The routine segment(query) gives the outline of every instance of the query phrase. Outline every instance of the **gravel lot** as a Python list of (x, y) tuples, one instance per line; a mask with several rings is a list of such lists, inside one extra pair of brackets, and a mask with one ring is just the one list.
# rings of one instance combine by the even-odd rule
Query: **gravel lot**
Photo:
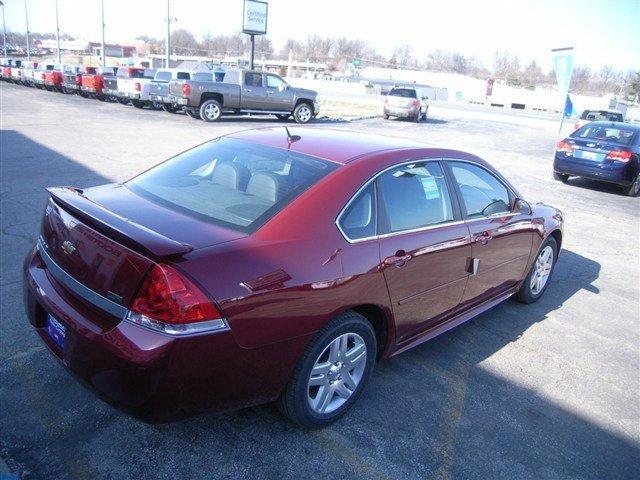
[[(508, 301), (460, 327), (393, 360), (378, 365), (370, 385), (354, 409), (342, 420), (323, 431), (302, 431), (286, 421), (271, 405), (224, 414), (210, 414), (171, 424), (145, 425), (110, 407), (85, 390), (56, 362), (26, 321), (21, 298), (21, 261), (35, 242), (46, 197), (43, 187), (54, 185), (88, 186), (123, 180), (173, 154), (215, 136), (241, 129), (277, 124), (274, 117), (226, 118), (214, 125), (184, 117), (46, 92), (3, 83), (0, 87), (1, 113), (1, 203), (0, 456), (13, 474), (27, 479), (116, 478), (298, 478), (316, 475), (322, 478), (546, 478), (637, 478), (640, 470), (639, 326), (640, 306), (640, 200), (622, 196), (617, 189), (578, 179), (565, 186), (551, 179), (551, 158), (558, 125), (552, 117), (456, 105), (432, 104), (426, 124), (375, 119), (347, 122), (323, 120), (305, 128), (329, 127), (407, 137), (435, 145), (467, 150), (488, 159), (516, 184), (528, 200), (548, 202), (563, 209), (567, 218), (563, 252), (545, 296), (536, 304), (527, 306)], [(291, 122), (292, 132), (305, 134)]]

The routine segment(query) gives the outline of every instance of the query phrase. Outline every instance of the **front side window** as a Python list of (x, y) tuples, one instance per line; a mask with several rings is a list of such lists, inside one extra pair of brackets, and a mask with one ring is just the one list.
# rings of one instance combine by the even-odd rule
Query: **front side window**
[(386, 216), (387, 228), (389, 232), (396, 232), (434, 225), (453, 220), (453, 212), (450, 195), (443, 172), (438, 162), (416, 162), (387, 171), (378, 178), (377, 183)]
[(351, 202), (345, 211), (341, 216), (339, 222), (340, 227), (344, 234), (351, 240), (355, 240), (372, 237), (376, 235), (376, 217), (375, 188), (372, 182)]
[(266, 80), (267, 88), (278, 89), (285, 86), (286, 84), (281, 78), (274, 75), (266, 75)]
[(510, 211), (510, 199), (509, 192), (506, 186), (493, 175), (486, 170), (478, 166), (469, 163), (450, 161), (451, 170), (460, 190), (467, 213), (470, 218), (486, 216), (501, 213), (506, 213)]
[(178, 155), (125, 183), (125, 185), (136, 193), (167, 208), (181, 212), (199, 219), (244, 232), (251, 233), (276, 214), (300, 194), (336, 168), (336, 164), (310, 156), (275, 148), (258, 145), (231, 138), (221, 138), (204, 144)]

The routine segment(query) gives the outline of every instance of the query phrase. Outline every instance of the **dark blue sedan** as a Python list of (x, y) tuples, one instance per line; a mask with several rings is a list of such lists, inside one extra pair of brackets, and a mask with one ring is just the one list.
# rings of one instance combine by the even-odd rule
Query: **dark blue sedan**
[(554, 179), (566, 183), (570, 176), (578, 176), (620, 185), (628, 196), (637, 196), (640, 191), (640, 126), (619, 122), (595, 121), (582, 127), (563, 140), (559, 142), (556, 148), (554, 163)]

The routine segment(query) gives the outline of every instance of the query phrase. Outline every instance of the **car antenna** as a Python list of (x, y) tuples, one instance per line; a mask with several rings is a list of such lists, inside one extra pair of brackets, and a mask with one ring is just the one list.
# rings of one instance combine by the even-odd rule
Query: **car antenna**
[(288, 150), (294, 142), (301, 140), (301, 136), (297, 135), (291, 135), (291, 134), (287, 127), (284, 127), (287, 135), (288, 146)]

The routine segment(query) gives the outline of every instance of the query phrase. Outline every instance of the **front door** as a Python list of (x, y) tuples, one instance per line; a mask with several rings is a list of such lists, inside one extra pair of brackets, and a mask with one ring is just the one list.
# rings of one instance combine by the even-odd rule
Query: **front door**
[(533, 225), (531, 215), (514, 211), (515, 196), (504, 183), (490, 172), (477, 164), (453, 160), (447, 162), (460, 194), (462, 201), (461, 207), (466, 217), (472, 244), (472, 257), (475, 262), (475, 270), (469, 278), (462, 303), (475, 304), (487, 300), (515, 286), (524, 276), (532, 246), (533, 236)]
[(380, 175), (376, 184), (379, 195), (380, 213), (380, 246), (381, 262), (396, 322), (396, 334), (399, 342), (404, 341), (439, 322), (458, 305), (462, 297), (468, 277), (467, 264), (471, 255), (471, 248), (468, 228), (462, 221), (450, 187), (438, 161), (416, 161), (390, 170)]
[(266, 103), (264, 107), (265, 110), (270, 110), (291, 112), (293, 109), (293, 93), (284, 80), (277, 75), (269, 74), (265, 74), (266, 84)]
[(264, 109), (263, 106), (266, 100), (266, 89), (263, 84), (263, 76), (261, 73), (253, 72), (245, 72), (241, 95), (242, 101), (241, 100), (242, 109), (256, 110), (260, 110)]

